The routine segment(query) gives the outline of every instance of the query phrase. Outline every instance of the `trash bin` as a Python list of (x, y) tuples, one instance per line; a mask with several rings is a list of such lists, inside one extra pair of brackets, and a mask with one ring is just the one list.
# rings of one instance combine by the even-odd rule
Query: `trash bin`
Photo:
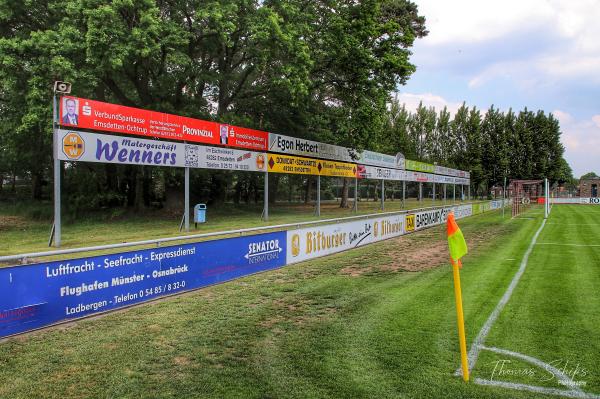
[(198, 223), (205, 223), (206, 221), (206, 204), (198, 204), (194, 206), (194, 220), (195, 226), (196, 228)]

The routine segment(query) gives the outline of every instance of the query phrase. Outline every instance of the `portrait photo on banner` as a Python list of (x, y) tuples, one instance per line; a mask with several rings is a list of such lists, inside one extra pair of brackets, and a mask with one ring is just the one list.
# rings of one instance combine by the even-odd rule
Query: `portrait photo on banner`
[(79, 120), (78, 122), (79, 101), (76, 99), (66, 97), (62, 99), (63, 103), (62, 110), (62, 117), (61, 121), (63, 125), (78, 125)]

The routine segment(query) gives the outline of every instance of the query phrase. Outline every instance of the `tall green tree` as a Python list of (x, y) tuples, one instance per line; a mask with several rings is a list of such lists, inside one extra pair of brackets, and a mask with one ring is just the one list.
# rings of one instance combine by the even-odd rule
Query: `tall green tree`
[[(406, 81), (415, 69), (409, 60), (414, 39), (426, 35), (424, 21), (413, 2), (402, 0), (305, 2), (299, 0), (265, 1), (256, 0), (176, 1), (133, 0), (109, 2), (98, 0), (53, 0), (43, 3), (0, 0), (0, 99), (2, 110), (3, 147), (11, 154), (19, 154), (21, 170), (12, 170), (3, 151), (2, 173), (15, 173), (33, 177), (35, 198), (41, 195), (42, 179), (48, 179), (51, 156), (51, 86), (56, 79), (73, 82), (73, 94), (126, 105), (221, 121), (354, 147), (360, 149), (372, 146), (384, 125), (386, 103), (391, 92)], [(94, 169), (103, 188), (123, 192), (131, 205), (140, 203), (139, 196), (157, 175), (149, 169), (107, 166)], [(216, 196), (229, 178), (210, 178), (214, 175), (230, 176), (227, 172), (196, 172), (205, 185), (212, 184)], [(159, 175), (168, 186), (181, 171), (164, 170)], [(69, 171), (90, 167), (73, 164)]]

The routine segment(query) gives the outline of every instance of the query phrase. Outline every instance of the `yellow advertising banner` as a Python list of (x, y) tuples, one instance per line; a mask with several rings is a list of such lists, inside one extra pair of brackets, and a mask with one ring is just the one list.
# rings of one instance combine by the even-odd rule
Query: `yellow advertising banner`
[(340, 177), (356, 177), (356, 165), (351, 163), (315, 159), (311, 158), (293, 156), (268, 153), (268, 171), (274, 173), (284, 173), (297, 174), (316, 175)]
[(356, 177), (356, 164), (343, 162), (331, 161), (324, 160), (322, 161), (317, 161), (322, 163), (322, 168), (319, 173), (324, 176), (345, 177)]
[(413, 214), (408, 214), (407, 216), (406, 214), (405, 225), (405, 231), (407, 232), (411, 232), (415, 230), (415, 215)]

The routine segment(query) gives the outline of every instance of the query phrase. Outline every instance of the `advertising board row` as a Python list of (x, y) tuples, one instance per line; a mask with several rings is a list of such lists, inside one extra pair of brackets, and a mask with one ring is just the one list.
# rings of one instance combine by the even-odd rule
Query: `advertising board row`
[(282, 173), (343, 177), (356, 177), (360, 178), (467, 184), (467, 179), (371, 166), (361, 166), (351, 163), (236, 149), (225, 147), (207, 146), (177, 142), (153, 140), (128, 136), (105, 135), (71, 130), (58, 129), (58, 143), (56, 156), (59, 160), (177, 167), (201, 168), (241, 171)]
[(360, 153), (345, 147), (292, 137), (273, 133), (269, 133), (269, 144), (268, 151), (292, 155), (312, 157), (354, 163), (362, 163), (375, 166), (381, 166), (389, 168), (395, 168), (404, 169), (405, 160), (403, 155), (399, 153), (395, 156), (370, 151), (366, 150)]
[(65, 128), (76, 128), (121, 133), (132, 135), (229, 147), (235, 147), (264, 152), (269, 151), (288, 155), (309, 157), (349, 163), (357, 163), (394, 169), (405, 169), (427, 173), (434, 173), (457, 177), (469, 178), (467, 172), (405, 159), (401, 152), (394, 156), (366, 150), (359, 153), (349, 148), (231, 125), (103, 102), (70, 96), (63, 96), (60, 101), (59, 112), (59, 124)]
[(268, 172), (283, 173), (340, 177), (355, 177), (357, 172), (356, 165), (352, 163), (333, 161), (319, 159), (268, 153)]
[(405, 160), (405, 168), (409, 170), (427, 173), (433, 173), (442, 175), (458, 177), (465, 178), (470, 178), (470, 173), (465, 171), (450, 168), (439, 165), (435, 165), (413, 160)]
[(469, 179), (460, 177), (446, 176), (416, 171), (392, 169), (367, 165), (357, 165), (357, 178), (399, 181), (422, 182), (434, 183), (455, 184), (465, 185), (469, 184)]
[(225, 124), (147, 110), (69, 96), (63, 96), (60, 101), (59, 124), (66, 127), (78, 128), (114, 132), (173, 140), (212, 144), (219, 144), (257, 150), (265, 150), (267, 145), (268, 133), (256, 130)]
[(378, 217), (343, 223), (324, 225), (287, 231), (287, 265), (343, 251), (399, 236), (426, 228), (445, 223), (449, 212), (454, 211), (457, 218), (471, 216), (472, 212), (471, 205), (456, 206), (434, 209), (412, 213)]
[(161, 297), (195, 289), (295, 263), (351, 249), (445, 223), (448, 213), (453, 210), (458, 219), (474, 214), (474, 208), (469, 204), (372, 218), (284, 231), (132, 251), (19, 266), (0, 268), (0, 338), (32, 330), (61, 322), (116, 309)]
[(42, 327), (61, 321), (116, 309), (174, 293), (191, 290), (222, 282), (261, 271), (272, 269), (285, 265), (286, 232), (276, 232), (245, 237), (241, 237), (127, 252), (29, 265), (4, 268), (0, 269), (0, 337), (6, 336)]
[(135, 137), (107, 135), (58, 129), (58, 146), (56, 155), (59, 160), (159, 166), (219, 169), (239, 171), (247, 171), (266, 172), (266, 153), (222, 147), (203, 146), (192, 144), (144, 139)]
[(550, 201), (551, 204), (585, 204), (600, 205), (600, 198), (598, 197), (584, 198), (586, 197), (577, 197), (573, 198), (551, 198)]

